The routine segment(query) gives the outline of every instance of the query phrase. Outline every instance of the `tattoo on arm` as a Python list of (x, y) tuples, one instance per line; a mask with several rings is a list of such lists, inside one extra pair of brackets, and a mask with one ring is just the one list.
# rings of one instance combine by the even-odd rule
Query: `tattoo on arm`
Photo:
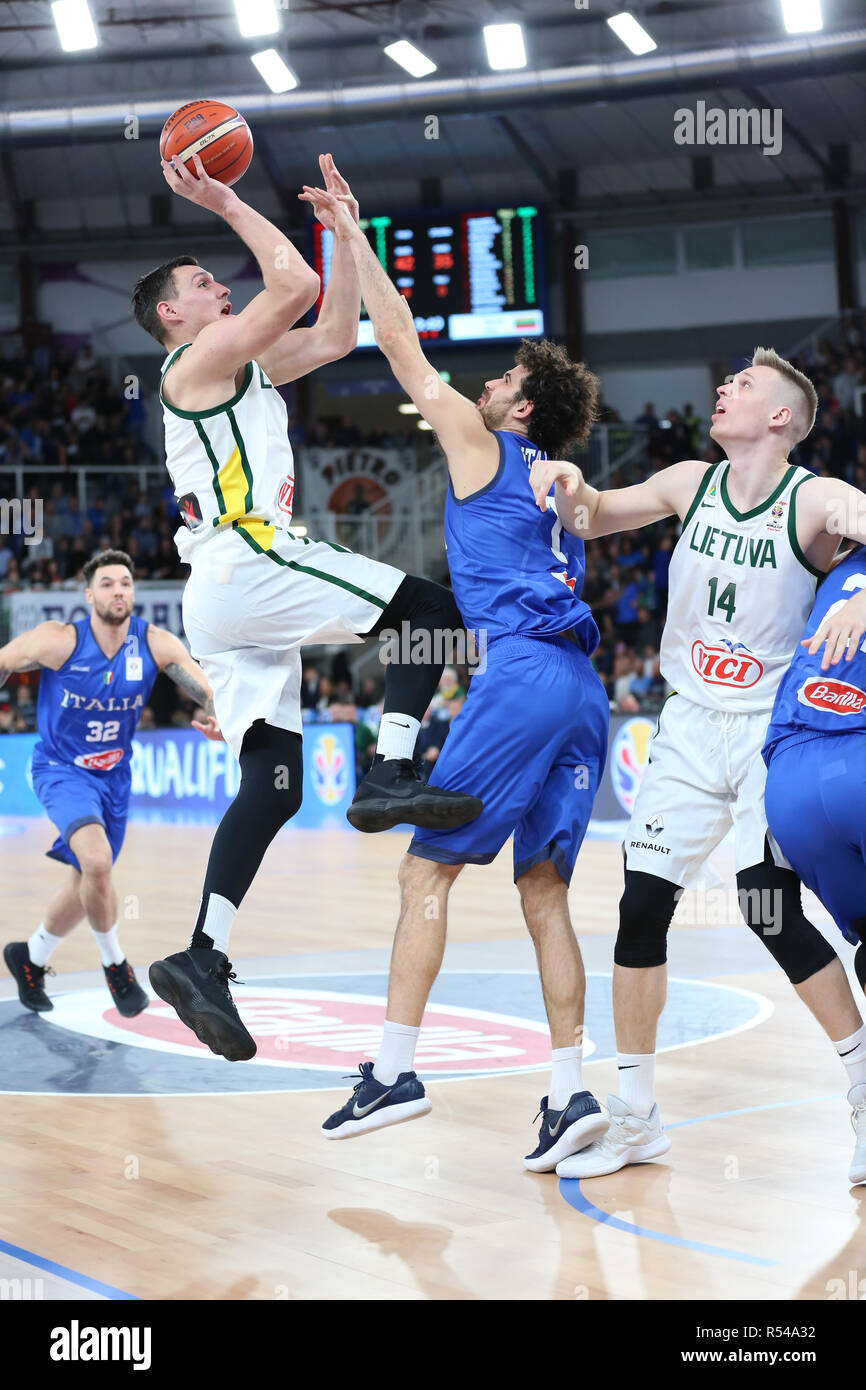
[(200, 705), (207, 716), (214, 716), (213, 698), (195, 676), (176, 662), (169, 662), (164, 669), (165, 674), (190, 698)]

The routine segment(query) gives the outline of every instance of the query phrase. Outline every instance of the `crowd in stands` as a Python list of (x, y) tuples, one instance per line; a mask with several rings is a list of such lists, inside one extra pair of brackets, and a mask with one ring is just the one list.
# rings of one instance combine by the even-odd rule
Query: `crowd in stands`
[[(79, 504), (74, 477), (50, 476), (27, 492), (30, 500), (42, 499), (42, 541), (28, 546), (21, 536), (0, 536), (0, 589), (58, 587), (75, 581), (83, 564), (98, 548), (124, 548), (134, 559), (136, 579), (179, 580), (187, 576), (171, 539), (178, 523), (175, 499), (167, 479), (144, 493), (132, 468), (158, 464), (143, 439), (143, 410), (139, 401), (125, 401), (86, 346), (75, 354), (46, 348), (0, 360), (0, 496), (12, 496), (12, 471), (16, 465), (106, 463), (117, 469), (83, 509)], [(615, 711), (634, 712), (658, 707), (666, 689), (659, 670), (659, 644), (666, 611), (669, 567), (679, 528), (675, 518), (650, 527), (593, 541), (587, 548), (584, 592), (602, 636), (594, 661)], [(866, 402), (857, 410), (858, 391), (866, 398), (866, 332), (862, 313), (840, 321), (838, 341), (822, 340), (793, 360), (814, 381), (820, 401), (815, 429), (792, 458), (817, 474), (842, 477), (866, 492)], [(304, 718), (354, 722), (359, 771), (366, 770), (374, 751), (383, 694), (383, 680), (369, 677), (355, 690), (344, 652), (330, 666), (317, 662), (304, 667)], [(644, 461), (626, 475), (613, 473), (610, 487), (637, 482), (659, 468), (691, 456), (718, 463), (723, 456), (690, 403), (662, 414), (649, 402), (634, 423), (647, 436)], [(415, 447), (419, 436), (414, 423), (363, 434), (347, 416), (315, 424), (308, 434), (292, 416), (290, 433), (293, 443), (324, 447)], [(425, 765), (432, 766), (471, 678), (471, 670), (447, 668), (440, 689), (426, 714), (419, 745)], [(188, 722), (193, 712), (168, 682), (158, 683), (144, 723)], [(19, 684), (10, 703), (0, 706), (0, 732), (34, 727), (33, 684)], [(608, 409), (608, 422), (620, 418)]]

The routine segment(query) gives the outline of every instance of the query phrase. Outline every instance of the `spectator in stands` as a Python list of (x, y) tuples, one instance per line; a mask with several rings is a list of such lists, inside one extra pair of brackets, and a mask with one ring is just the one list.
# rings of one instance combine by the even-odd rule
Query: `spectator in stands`
[(644, 429), (649, 434), (655, 434), (659, 429), (659, 420), (656, 414), (654, 404), (648, 401), (645, 406), (642, 413), (635, 419), (635, 425)]

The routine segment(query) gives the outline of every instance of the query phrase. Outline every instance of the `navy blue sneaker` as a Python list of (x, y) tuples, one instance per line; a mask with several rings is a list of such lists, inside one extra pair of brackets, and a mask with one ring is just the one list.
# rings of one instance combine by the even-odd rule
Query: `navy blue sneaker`
[(359, 1066), (360, 1080), (354, 1088), (352, 1097), (345, 1105), (326, 1120), (322, 1128), (322, 1135), (329, 1139), (347, 1139), (372, 1130), (401, 1123), (429, 1113), (433, 1105), (426, 1097), (424, 1087), (413, 1071), (400, 1073), (394, 1082), (387, 1086), (377, 1081), (373, 1075), (374, 1062), (364, 1061)]
[(543, 1116), (538, 1145), (532, 1154), (525, 1157), (525, 1168), (535, 1172), (552, 1171), (562, 1159), (579, 1151), (606, 1133), (609, 1123), (595, 1098), (587, 1090), (571, 1095), (567, 1106), (559, 1111), (548, 1108), (548, 1096), (542, 1098), (539, 1114)]

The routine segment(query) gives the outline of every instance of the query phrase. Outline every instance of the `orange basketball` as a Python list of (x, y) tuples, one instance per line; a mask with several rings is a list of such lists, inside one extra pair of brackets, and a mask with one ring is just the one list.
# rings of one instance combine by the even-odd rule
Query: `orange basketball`
[(246, 172), (252, 158), (253, 142), (250, 130), (243, 116), (229, 105), (215, 100), (196, 100), (179, 107), (166, 122), (160, 135), (160, 154), (165, 161), (181, 158), (195, 176), (195, 169), (191, 156), (199, 154), (208, 176), (227, 185), (232, 185)]

